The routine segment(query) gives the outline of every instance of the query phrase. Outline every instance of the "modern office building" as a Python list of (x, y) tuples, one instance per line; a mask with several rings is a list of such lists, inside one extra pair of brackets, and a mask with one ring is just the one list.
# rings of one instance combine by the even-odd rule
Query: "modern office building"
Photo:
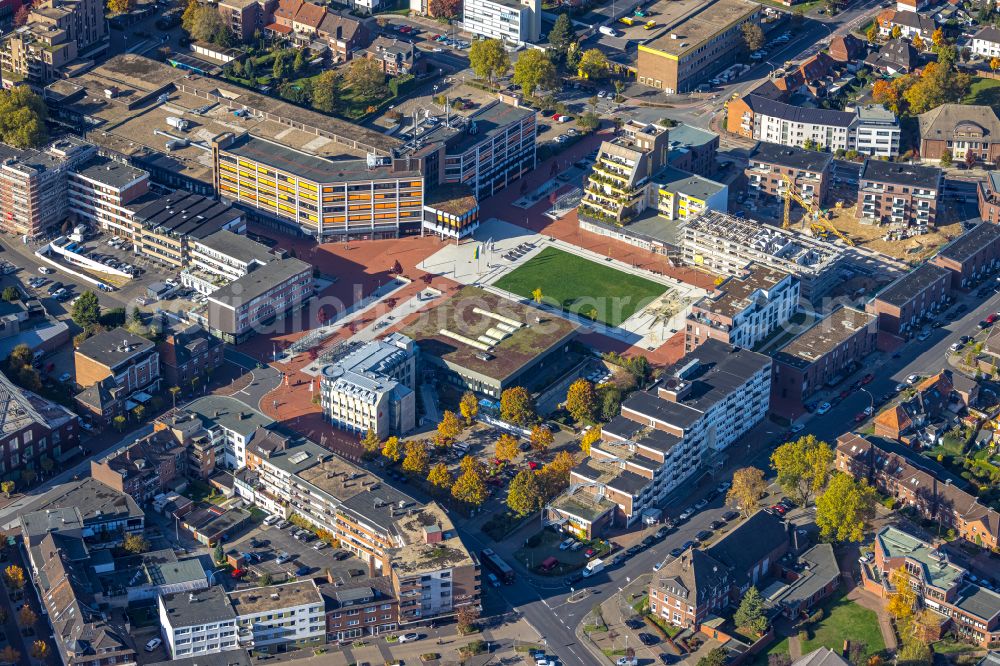
[(148, 173), (124, 163), (115, 161), (105, 157), (95, 157), (68, 172), (68, 187), (67, 191), (69, 210), (82, 219), (90, 221), (99, 229), (119, 235), (134, 228), (134, 218), (135, 206), (127, 205), (147, 195), (149, 191)]
[(416, 346), (414, 341), (399, 333), (393, 333), (384, 338), (359, 345), (351, 345), (344, 353), (322, 369), (320, 392), (324, 417), (338, 428), (357, 433), (373, 432), (381, 441), (392, 435), (402, 435), (413, 429), (416, 423)]
[(743, 25), (749, 23), (759, 23), (763, 13), (760, 4), (747, 0), (714, 0), (693, 13), (688, 13), (676, 23), (668, 25), (661, 35), (638, 46), (637, 77), (638, 83), (659, 89), (668, 94), (687, 92), (708, 81), (715, 73), (736, 62), (739, 54), (744, 52)]
[(867, 159), (860, 174), (857, 207), (858, 217), (912, 229), (923, 234), (936, 225), (936, 212), (940, 200), (943, 178), (941, 170), (935, 167), (893, 163), (880, 160)]
[(539, 40), (541, 32), (542, 4), (540, 0), (468, 0), (462, 4), (462, 26), (465, 31), (487, 38), (502, 40), (514, 44), (534, 43)]
[(706, 340), (713, 339), (737, 347), (752, 348), (790, 321), (799, 308), (800, 289), (798, 279), (788, 273), (765, 267), (751, 264), (743, 274), (728, 277), (711, 292), (694, 303), (687, 318), (685, 337), (685, 352), (691, 353)]
[[(590, 454), (570, 472), (570, 490), (545, 507), (543, 522), (588, 538), (599, 536), (594, 527), (628, 527), (639, 521), (646, 509), (654, 508), (698, 470), (704, 457), (719, 453), (763, 419), (768, 412), (772, 366), (771, 358), (709, 339), (665, 371), (659, 381), (650, 389), (633, 393), (621, 405), (621, 415), (602, 428), (602, 439), (592, 445)], [(599, 507), (606, 502), (614, 506), (609, 518)], [(588, 507), (579, 512), (574, 507)]]
[(162, 196), (144, 197), (127, 207), (133, 211), (131, 226), (111, 227), (111, 232), (130, 241), (134, 251), (167, 266), (172, 270), (184, 269), (193, 263), (191, 255), (194, 243), (222, 230), (243, 233), (247, 227), (244, 214), (233, 207), (205, 196), (179, 190)]

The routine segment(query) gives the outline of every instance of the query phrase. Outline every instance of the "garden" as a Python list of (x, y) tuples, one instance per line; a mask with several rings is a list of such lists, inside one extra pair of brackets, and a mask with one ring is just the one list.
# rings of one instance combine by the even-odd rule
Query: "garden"
[(634, 314), (667, 291), (669, 287), (636, 275), (632, 275), (553, 247), (548, 247), (524, 264), (497, 281), (494, 286), (536, 301), (553, 304), (568, 312), (613, 326), (618, 326)]

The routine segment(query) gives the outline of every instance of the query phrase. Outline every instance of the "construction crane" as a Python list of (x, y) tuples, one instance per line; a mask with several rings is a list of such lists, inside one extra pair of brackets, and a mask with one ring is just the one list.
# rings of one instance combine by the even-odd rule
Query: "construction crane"
[(787, 175), (783, 174), (782, 177), (786, 185), (784, 196), (784, 209), (783, 228), (787, 230), (790, 226), (790, 212), (792, 198), (812, 216), (814, 221), (811, 227), (814, 233), (820, 234), (825, 233), (832, 233), (851, 247), (855, 243), (848, 237), (837, 229), (818, 206), (805, 200), (796, 193), (793, 182)]

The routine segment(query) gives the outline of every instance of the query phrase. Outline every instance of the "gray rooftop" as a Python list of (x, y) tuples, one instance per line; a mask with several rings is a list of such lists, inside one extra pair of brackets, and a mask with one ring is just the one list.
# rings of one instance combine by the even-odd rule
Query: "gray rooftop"
[(97, 480), (87, 477), (77, 481), (72, 481), (61, 485), (51, 490), (43, 496), (37, 508), (38, 512), (53, 509), (77, 508), (84, 523), (96, 523), (118, 520), (128, 517), (143, 517), (144, 513), (131, 496), (113, 489)]
[(973, 616), (984, 619), (988, 622), (1000, 614), (1000, 594), (974, 584), (968, 584), (960, 590), (955, 600), (955, 605), (959, 608)]
[(877, 295), (876, 299), (900, 307), (919, 294), (940, 280), (947, 279), (950, 274), (949, 270), (931, 263), (924, 263), (912, 271), (904, 275), (889, 285)]
[(1000, 225), (986, 222), (981, 222), (973, 228), (957, 238), (944, 247), (938, 252), (939, 256), (959, 262), (964, 262), (974, 258), (976, 254), (984, 248), (1000, 239)]
[(873, 332), (877, 320), (877, 316), (848, 307), (841, 307), (800, 334), (779, 350), (774, 356), (774, 360), (796, 367), (806, 367), (822, 358), (864, 328), (871, 327)]
[(235, 308), (265, 293), (276, 286), (300, 274), (305, 273), (311, 276), (312, 272), (312, 266), (296, 258), (286, 258), (272, 261), (251, 271), (242, 277), (220, 288), (209, 295), (208, 299), (230, 307)]
[(669, 140), (671, 149), (700, 146), (706, 145), (714, 141), (718, 138), (717, 134), (682, 123), (672, 128), (669, 128)]
[[(941, 169), (934, 167), (900, 163), (873, 159), (867, 159), (862, 169), (860, 177), (861, 181), (869, 181), (880, 183), (888, 183), (933, 190), (937, 190), (941, 186), (942, 173)], [(864, 188), (864, 183), (862, 182), (860, 187)]]
[(175, 628), (232, 620), (236, 620), (236, 614), (225, 592), (221, 586), (213, 586), (203, 590), (166, 595), (161, 598), (171, 626)]
[(34, 424), (51, 429), (60, 427), (77, 416), (62, 406), (15, 385), (0, 371), (0, 437), (10, 436), (27, 428)]
[(77, 174), (85, 178), (102, 184), (115, 189), (121, 189), (148, 176), (147, 172), (105, 157), (99, 156), (72, 170)]
[(217, 425), (236, 432), (245, 438), (253, 433), (258, 427), (266, 427), (273, 423), (272, 419), (253, 409), (241, 401), (227, 396), (217, 395), (208, 395), (190, 402), (181, 409), (190, 412), (198, 416), (206, 427)]
[(855, 113), (851, 112), (817, 108), (807, 108), (785, 103), (758, 95), (751, 94), (743, 99), (757, 115), (764, 115), (798, 123), (835, 126), (833, 127), (849, 127), (856, 117)]
[(710, 197), (724, 190), (726, 186), (710, 179), (668, 166), (660, 171), (653, 179), (664, 190), (686, 195), (704, 201)]
[(199, 240), (199, 244), (219, 253), (247, 263), (254, 261), (261, 263), (267, 263), (277, 258), (268, 247), (245, 236), (226, 230), (219, 230)]
[(208, 197), (179, 190), (164, 196), (151, 195), (142, 199), (136, 207), (135, 218), (145, 227), (163, 233), (168, 233), (202, 239), (237, 221), (243, 215), (237, 209)]
[(336, 362), (323, 368), (323, 382), (332, 385), (334, 390), (352, 394), (363, 401), (374, 404), (386, 392), (403, 389), (410, 390), (391, 377), (390, 371), (415, 354), (414, 342), (410, 338), (398, 333), (392, 333), (384, 339), (371, 341), (356, 349)]
[(825, 171), (830, 168), (833, 158), (831, 153), (821, 152), (766, 142), (757, 142), (747, 159), (751, 162), (758, 161), (764, 163), (777, 165), (817, 173)]
[(247, 651), (242, 649), (214, 653), (200, 654), (189, 657), (176, 657), (171, 660), (149, 664), (146, 666), (252, 666), (253, 663)]
[(77, 354), (84, 356), (113, 370), (133, 359), (141, 357), (154, 350), (155, 346), (150, 340), (134, 334), (121, 327), (112, 330), (99, 333), (89, 338), (79, 345), (76, 350)]

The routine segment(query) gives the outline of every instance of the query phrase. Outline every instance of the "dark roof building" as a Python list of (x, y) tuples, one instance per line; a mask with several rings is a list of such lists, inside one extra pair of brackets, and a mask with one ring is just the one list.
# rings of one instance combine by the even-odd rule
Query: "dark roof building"
[(748, 161), (781, 166), (816, 173), (823, 173), (832, 165), (833, 157), (831, 153), (805, 149), (797, 147), (759, 141), (755, 145), (748, 157)]
[(878, 72), (888, 74), (905, 74), (915, 70), (919, 63), (919, 54), (910, 42), (904, 39), (890, 39), (877, 50), (867, 56), (864, 63)]

